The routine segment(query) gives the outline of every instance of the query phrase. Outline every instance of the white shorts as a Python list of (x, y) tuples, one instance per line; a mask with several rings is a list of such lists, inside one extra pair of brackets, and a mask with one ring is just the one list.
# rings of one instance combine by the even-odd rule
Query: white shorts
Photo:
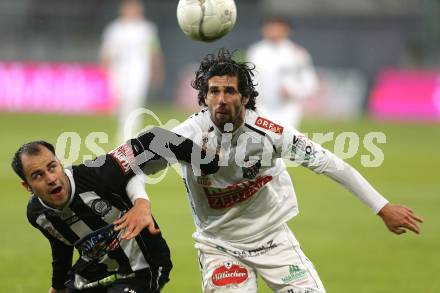
[(262, 237), (249, 243), (229, 243), (196, 236), (196, 247), (198, 251), (202, 277), (203, 292), (229, 292), (234, 293), (257, 292), (257, 276), (259, 275), (274, 292), (282, 293), (325, 293), (324, 287), (311, 261), (305, 256), (291, 230), (285, 224), (273, 230)]

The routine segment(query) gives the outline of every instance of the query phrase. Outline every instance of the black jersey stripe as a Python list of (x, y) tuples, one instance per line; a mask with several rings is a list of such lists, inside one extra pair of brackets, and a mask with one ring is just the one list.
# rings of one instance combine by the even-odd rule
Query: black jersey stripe
[(277, 153), (275, 145), (271, 138), (262, 131), (252, 126), (247, 123), (245, 123), (245, 126), (251, 130), (269, 139), (269, 140), (272, 145), (274, 152)]
[(96, 230), (105, 226), (108, 224), (88, 206), (88, 205), (84, 203), (80, 196), (75, 196), (75, 197), (70, 206), (71, 210), (74, 211), (77, 216), (91, 228), (91, 230)]
[[(86, 204), (84, 202), (80, 196), (75, 196), (75, 197), (70, 206), (70, 207), (84, 223), (88, 226), (93, 230), (96, 230), (103, 227), (108, 224), (98, 215), (94, 213), (90, 207)], [(119, 272), (123, 273), (127, 273), (132, 271), (129, 259), (121, 247), (120, 247), (108, 253), (108, 255), (111, 258), (117, 261), (119, 265)]]
[[(35, 195), (29, 202), (27, 212), (29, 222), (35, 227), (41, 230), (44, 235), (49, 239), (52, 249), (53, 256), (53, 287), (61, 287), (67, 278), (66, 273), (72, 266), (72, 257), (67, 257), (63, 250), (73, 251), (71, 244), (75, 243), (91, 230), (97, 230), (118, 217), (116, 210), (123, 211), (131, 208), (132, 204), (126, 193), (126, 185), (132, 174), (122, 174), (118, 166), (108, 158), (102, 166), (87, 167), (83, 164), (72, 167), (71, 187), (74, 193), (68, 207), (75, 214), (66, 218), (64, 214), (59, 214), (41, 203)], [(121, 240), (121, 247), (106, 254), (112, 261), (107, 258), (100, 263), (88, 262), (86, 258), (80, 258), (73, 269), (76, 273), (81, 272), (89, 280), (97, 279), (101, 277), (103, 270), (109, 272), (115, 269), (120, 273), (131, 273), (134, 269), (141, 270), (145, 267), (146, 263), (150, 264), (148, 259), (155, 259), (153, 255), (168, 255), (168, 259), (161, 263), (165, 268), (169, 262), (169, 249), (164, 239), (161, 238), (163, 247), (145, 244), (150, 240)], [(138, 238), (152, 236), (143, 232)], [(158, 250), (147, 253), (149, 248)], [(105, 213), (110, 206), (111, 214)], [(114, 262), (118, 264), (114, 269)], [(72, 224), (76, 226), (68, 226)]]
[(52, 212), (47, 210), (44, 214), (47, 219), (48, 220), (52, 223), (53, 227), (66, 239), (72, 244), (79, 240), (79, 238), (77, 234), (71, 229), (69, 225), (68, 225)]

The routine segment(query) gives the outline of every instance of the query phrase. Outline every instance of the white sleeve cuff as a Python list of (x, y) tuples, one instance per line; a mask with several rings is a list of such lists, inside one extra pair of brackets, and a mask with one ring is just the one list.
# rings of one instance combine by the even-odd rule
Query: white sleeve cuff
[(139, 198), (149, 200), (149, 198), (145, 189), (145, 185), (144, 176), (142, 175), (137, 175), (133, 177), (132, 177), (127, 184), (126, 189), (127, 194), (131, 202), (134, 204), (135, 200)]

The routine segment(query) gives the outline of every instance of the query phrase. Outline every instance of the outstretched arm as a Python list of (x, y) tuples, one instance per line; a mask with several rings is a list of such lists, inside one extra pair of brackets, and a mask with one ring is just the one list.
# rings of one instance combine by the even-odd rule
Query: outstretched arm
[(392, 233), (401, 234), (406, 232), (405, 228), (419, 234), (420, 230), (418, 223), (424, 222), (421, 218), (414, 214), (412, 210), (406, 206), (391, 204), (355, 169), (345, 162), (333, 155), (333, 160), (338, 163), (331, 168), (332, 162), (328, 165), (324, 172), (327, 175), (344, 186), (382, 218), (385, 224)]
[(126, 143), (121, 145), (108, 154), (117, 162), (124, 174), (133, 173), (140, 175), (144, 172), (143, 170), (156, 162), (164, 160), (171, 164), (175, 163), (178, 161), (189, 163), (204, 174), (211, 174), (217, 172), (219, 168), (218, 162), (219, 160), (219, 155), (215, 153), (211, 153), (192, 141), (192, 140), (162, 128), (155, 127), (130, 140)]
[(332, 153), (298, 133), (289, 134), (294, 136), (288, 140), (287, 156), (288, 158), (301, 164), (318, 173), (323, 173), (339, 183), (346, 188), (359, 199), (364, 203), (371, 208), (373, 212), (381, 217), (390, 231), (397, 234), (405, 233), (407, 229), (419, 234), (420, 230), (418, 223), (424, 222), (421, 218), (414, 214), (412, 210), (404, 206), (391, 204), (355, 169)]
[(131, 201), (133, 206), (129, 211), (114, 223), (116, 226), (115, 230), (125, 230), (121, 237), (124, 239), (131, 239), (135, 237), (146, 227), (151, 234), (157, 234), (161, 231), (157, 228), (151, 213), (150, 203), (145, 191), (143, 177), (144, 173), (148, 174), (166, 167), (166, 162), (171, 163), (182, 161), (190, 164), (204, 174), (208, 174), (215, 173), (219, 168), (218, 162), (219, 158), (219, 154), (204, 149), (192, 141), (180, 135), (159, 127), (155, 127), (119, 146), (107, 155), (96, 159), (95, 162), (91, 162), (88, 167), (92, 167), (96, 164), (104, 162), (105, 164), (107, 158), (111, 158), (111, 163), (112, 168), (102, 168), (100, 176), (103, 178), (115, 178), (115, 181), (119, 181), (119, 186), (129, 180), (126, 186), (127, 194)]
[(401, 234), (406, 232), (405, 228), (419, 234), (420, 230), (418, 223), (424, 222), (421, 218), (414, 214), (412, 210), (406, 206), (400, 205), (390, 204), (361, 174), (348, 164), (339, 159), (334, 156), (333, 160), (340, 160), (338, 164), (340, 168), (329, 168), (328, 166), (324, 173), (341, 184), (349, 190), (357, 197), (366, 204), (376, 213), (382, 218), (385, 224), (392, 233)]

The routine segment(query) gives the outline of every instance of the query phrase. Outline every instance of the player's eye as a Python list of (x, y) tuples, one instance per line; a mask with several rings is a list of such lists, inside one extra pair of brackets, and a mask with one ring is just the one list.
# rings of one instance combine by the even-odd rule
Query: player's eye
[(225, 90), (225, 94), (230, 95), (234, 95), (238, 93), (237, 90), (236, 90), (233, 88), (226, 88)]
[(36, 180), (42, 178), (42, 173), (36, 173), (32, 175), (32, 179)]
[(217, 89), (209, 89), (209, 93), (212, 95), (218, 95), (220, 91)]

